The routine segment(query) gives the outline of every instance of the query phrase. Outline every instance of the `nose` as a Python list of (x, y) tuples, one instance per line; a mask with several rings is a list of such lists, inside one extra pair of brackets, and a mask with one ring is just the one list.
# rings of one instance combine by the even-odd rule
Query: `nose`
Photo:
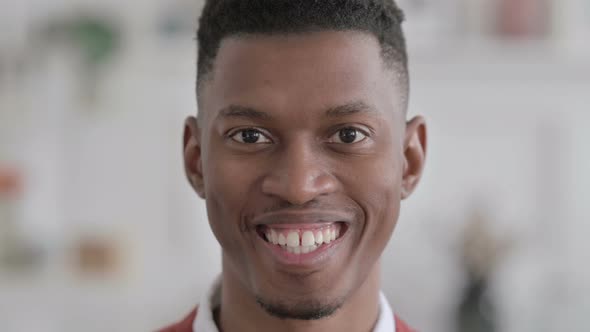
[(338, 180), (332, 173), (326, 163), (324, 153), (326, 153), (303, 142), (294, 143), (277, 153), (276, 163), (270, 166), (271, 168), (263, 180), (262, 185), (262, 190), (265, 194), (275, 196), (294, 205), (303, 205), (315, 199), (320, 196), (329, 194), (335, 192), (338, 187)]

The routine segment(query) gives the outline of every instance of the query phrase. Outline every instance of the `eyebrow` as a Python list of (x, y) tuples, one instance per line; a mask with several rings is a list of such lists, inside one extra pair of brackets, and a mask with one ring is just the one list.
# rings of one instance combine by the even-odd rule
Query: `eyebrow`
[(356, 114), (365, 113), (378, 113), (377, 109), (366, 103), (362, 101), (353, 102), (337, 106), (327, 109), (325, 113), (326, 116), (332, 118), (336, 118), (348, 116)]
[[(356, 101), (328, 108), (325, 112), (325, 116), (329, 118), (339, 118), (361, 113), (378, 113), (377, 109), (362, 101)], [(268, 113), (244, 106), (236, 105), (229, 105), (218, 112), (218, 117), (225, 118), (245, 118), (259, 120), (271, 120), (273, 117)]]
[(235, 105), (229, 105), (218, 112), (218, 117), (229, 118), (235, 117), (236, 118), (245, 118), (261, 120), (266, 120), (273, 119), (271, 115), (265, 112), (259, 111), (252, 108), (243, 106)]

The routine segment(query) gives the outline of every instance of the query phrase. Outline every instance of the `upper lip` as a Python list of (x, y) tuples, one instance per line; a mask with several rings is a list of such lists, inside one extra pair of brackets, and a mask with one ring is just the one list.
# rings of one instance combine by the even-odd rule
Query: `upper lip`
[(252, 221), (255, 226), (263, 225), (284, 224), (312, 224), (325, 223), (344, 222), (348, 223), (352, 220), (351, 216), (341, 212), (333, 211), (325, 211), (314, 210), (310, 211), (284, 212), (274, 212), (265, 214), (255, 217)]

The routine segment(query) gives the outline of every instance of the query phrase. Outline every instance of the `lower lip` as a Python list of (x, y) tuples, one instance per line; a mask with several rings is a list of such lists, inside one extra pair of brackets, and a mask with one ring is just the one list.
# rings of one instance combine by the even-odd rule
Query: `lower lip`
[(257, 234), (257, 237), (269, 251), (275, 259), (281, 264), (296, 267), (315, 267), (325, 262), (335, 254), (345, 237), (347, 232), (346, 231), (340, 235), (340, 237), (328, 244), (322, 244), (320, 247), (313, 251), (305, 254), (297, 254), (291, 253), (279, 246), (266, 241)]

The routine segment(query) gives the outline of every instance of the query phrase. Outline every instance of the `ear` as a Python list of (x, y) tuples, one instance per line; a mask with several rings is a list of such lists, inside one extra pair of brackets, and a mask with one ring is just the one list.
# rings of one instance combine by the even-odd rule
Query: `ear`
[(193, 188), (201, 198), (205, 199), (204, 183), (203, 178), (202, 156), (201, 149), (201, 132), (196, 118), (192, 116), (186, 119), (183, 137), (183, 147), (184, 163), (186, 175), (189, 182)]
[(402, 182), (401, 200), (408, 198), (415, 189), (422, 176), (425, 162), (427, 143), (427, 131), (425, 119), (422, 117), (416, 117), (406, 123), (406, 128), (404, 142), (404, 168)]

